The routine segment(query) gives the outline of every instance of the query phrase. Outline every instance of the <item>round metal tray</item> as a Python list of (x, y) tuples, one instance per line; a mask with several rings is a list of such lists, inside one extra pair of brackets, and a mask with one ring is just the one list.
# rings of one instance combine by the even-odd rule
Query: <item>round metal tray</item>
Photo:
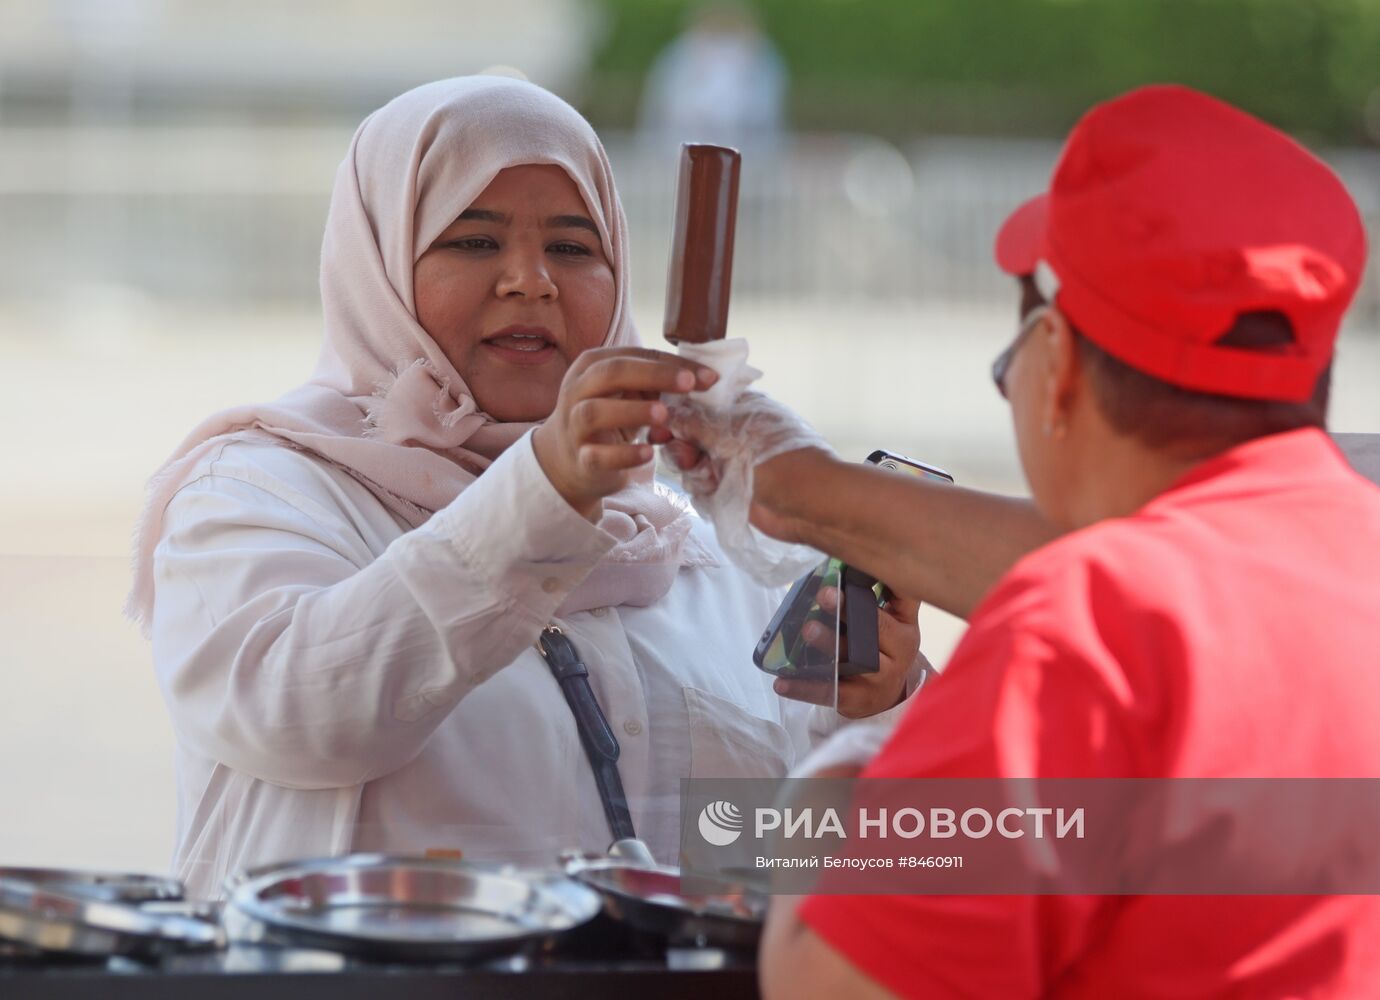
[(0, 879), (17, 880), (47, 889), (81, 895), (85, 897), (125, 903), (140, 903), (182, 901), (185, 897), (185, 887), (179, 882), (169, 878), (139, 874), (88, 870), (23, 867), (0, 867)]
[(53, 887), (17, 878), (0, 878), (0, 937), (10, 942), (52, 953), (94, 957), (115, 955), (151, 959), (185, 951), (218, 947), (224, 942), (219, 926), (178, 913), (152, 913), (126, 902), (92, 897), (81, 890)]
[(681, 874), (676, 867), (644, 864), (615, 859), (574, 862), (568, 870), (572, 876), (600, 893), (610, 914), (637, 929), (664, 936), (671, 945), (707, 946), (737, 950), (755, 950), (759, 942), (767, 905), (765, 897), (750, 892), (732, 890), (706, 895), (685, 895), (680, 892)]
[(596, 916), (602, 905), (597, 893), (556, 873), (527, 873), (514, 869), (441, 859), (354, 855), (295, 863), (251, 872), (230, 882), (223, 920), (232, 940), (327, 948), (364, 957), (398, 961), (470, 960), (543, 947)]

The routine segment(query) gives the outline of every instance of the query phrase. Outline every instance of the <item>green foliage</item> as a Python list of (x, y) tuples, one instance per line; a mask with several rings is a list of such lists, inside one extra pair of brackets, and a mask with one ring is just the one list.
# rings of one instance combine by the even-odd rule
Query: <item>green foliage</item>
[[(779, 47), (792, 75), (792, 120), (799, 127), (867, 130), (905, 137), (929, 130), (1058, 133), (1067, 128), (1088, 105), (1145, 82), (1174, 81), (1202, 88), (1307, 138), (1348, 142), (1380, 142), (1380, 0), (759, 0), (753, 5), (767, 33)], [(631, 124), (643, 78), (657, 52), (678, 34), (695, 0), (602, 0), (610, 27), (597, 61), (586, 109), (604, 123)]]

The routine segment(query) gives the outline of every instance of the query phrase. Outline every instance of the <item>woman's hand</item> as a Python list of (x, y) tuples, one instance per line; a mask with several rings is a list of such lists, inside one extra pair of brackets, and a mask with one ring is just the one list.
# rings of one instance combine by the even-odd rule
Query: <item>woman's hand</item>
[(533, 445), (539, 464), (553, 486), (572, 507), (591, 521), (599, 519), (602, 499), (626, 486), (631, 470), (652, 460), (652, 446), (635, 440), (644, 428), (664, 428), (668, 408), (660, 400), (661, 393), (682, 393), (710, 387), (718, 377), (713, 370), (664, 352), (638, 348), (601, 348), (583, 352), (566, 371), (553, 414), (534, 432)]
[[(871, 716), (895, 707), (905, 697), (907, 680), (920, 652), (920, 632), (918, 624), (919, 602), (896, 595), (878, 613), (878, 644), (880, 669), (873, 673), (838, 678), (837, 711), (845, 717), (855, 719)], [(778, 679), (773, 688), (779, 695), (817, 703), (821, 701), (820, 681)], [(802, 635), (810, 645), (822, 650), (833, 651), (833, 629), (821, 622), (807, 622)], [(838, 607), (839, 591), (832, 586), (819, 589), (816, 600), (823, 610), (832, 612)], [(838, 654), (840, 662), (847, 662), (847, 635), (840, 635)]]

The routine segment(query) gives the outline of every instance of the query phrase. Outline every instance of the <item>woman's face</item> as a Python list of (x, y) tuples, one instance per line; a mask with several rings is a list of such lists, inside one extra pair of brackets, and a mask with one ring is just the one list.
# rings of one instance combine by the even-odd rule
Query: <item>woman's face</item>
[(419, 258), (413, 271), (417, 319), (464, 379), (481, 409), (499, 421), (542, 420), (551, 414), (565, 370), (580, 353), (603, 342), (611, 322), (616, 301), (615, 277), (594, 223), (574, 181), (562, 168), (552, 165), (524, 165), (504, 169)]

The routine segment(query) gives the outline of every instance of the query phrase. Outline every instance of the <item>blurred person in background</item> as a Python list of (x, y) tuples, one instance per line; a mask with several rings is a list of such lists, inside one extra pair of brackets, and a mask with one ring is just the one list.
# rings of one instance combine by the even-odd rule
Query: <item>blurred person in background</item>
[[(652, 479), (652, 449), (636, 437), (666, 418), (660, 395), (705, 387), (714, 373), (639, 346), (628, 299), (626, 224), (602, 146), (586, 121), (560, 99), (533, 85), (495, 76), (434, 82), (398, 97), (362, 123), (337, 174), (321, 255), (324, 344), (314, 375), (277, 401), (220, 412), (195, 429), (153, 480), (141, 527), (132, 611), (151, 634), (156, 672), (175, 728), (178, 814), (175, 870), (197, 895), (215, 895), (226, 876), (258, 863), (355, 851), (462, 851), (468, 858), (551, 864), (562, 847), (604, 851), (611, 839), (610, 796), (625, 796), (629, 820), (660, 861), (674, 860), (679, 836), (679, 780), (691, 776), (782, 776), (806, 743), (840, 724), (839, 713), (780, 699), (748, 657), (779, 596), (733, 569), (683, 499)], [(614, 790), (588, 761), (567, 698), (536, 644), (553, 622), (587, 668), (590, 686), (621, 748)], [(899, 603), (882, 620), (883, 671), (842, 688), (838, 712), (863, 717), (896, 707), (919, 674), (916, 605)]]
[[(1324, 432), (1335, 338), (1366, 266), (1365, 233), (1355, 203), (1330, 169), (1283, 134), (1228, 105), (1180, 86), (1143, 88), (1091, 110), (1067, 140), (1049, 189), (1010, 216), (996, 240), (997, 263), (1018, 282), (1019, 332), (992, 368), (997, 389), (1008, 400), (1033, 505), (843, 463), (823, 450), (795, 450), (756, 467), (753, 522), (772, 535), (822, 548), (903, 591), (972, 616), (969, 630), (939, 679), (914, 702), (871, 762), (837, 764), (826, 773), (874, 778), (1380, 778), (1380, 689), (1373, 618), (1380, 607), (1380, 491), (1355, 471)], [(762, 949), (762, 976), (767, 996), (1197, 997), (1372, 996), (1380, 982), (1380, 900), (1373, 896), (819, 895), (775, 898)], [(712, 462), (723, 427), (678, 425), (674, 454), (683, 467)], [(760, 400), (743, 402), (762, 434), (799, 420), (783, 407)], [(1199, 814), (1198, 826), (1176, 830), (1176, 843), (1205, 843), (1218, 814)]]
[(686, 141), (718, 144), (761, 152), (775, 141), (784, 125), (788, 78), (784, 64), (775, 47), (760, 29), (749, 7), (733, 0), (714, 0), (692, 11), (687, 29), (656, 57), (645, 84), (638, 124), (644, 137), (665, 142), (671, 149)]

